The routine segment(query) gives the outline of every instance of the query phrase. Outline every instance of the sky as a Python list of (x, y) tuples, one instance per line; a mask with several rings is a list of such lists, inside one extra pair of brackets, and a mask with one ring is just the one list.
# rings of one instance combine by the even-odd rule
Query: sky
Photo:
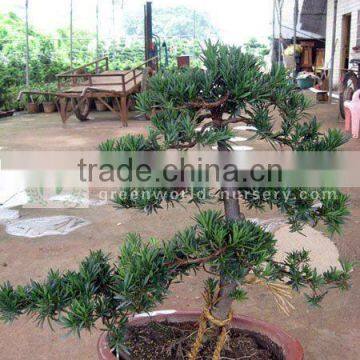
[[(197, 10), (205, 12), (211, 21), (220, 31), (221, 40), (230, 44), (240, 44), (252, 37), (264, 42), (271, 36), (272, 6), (272, 0), (223, 0), (219, 1), (213, 0), (153, 0), (153, 8), (176, 6), (182, 5)], [(69, 26), (69, 8), (70, 0), (29, 0), (31, 25), (39, 29), (50, 33), (60, 27)], [(116, 30), (112, 30), (112, 18), (111, 14), (112, 0), (99, 0), (100, 24), (100, 36), (105, 37), (116, 36), (116, 33), (121, 33), (123, 14), (121, 7), (122, 1), (126, 10), (131, 12), (142, 11), (145, 0), (116, 0), (117, 11)], [(73, 0), (74, 14), (75, 28), (95, 31), (96, 7), (96, 0)], [(0, 12), (13, 11), (24, 17), (25, 0), (0, 0)]]

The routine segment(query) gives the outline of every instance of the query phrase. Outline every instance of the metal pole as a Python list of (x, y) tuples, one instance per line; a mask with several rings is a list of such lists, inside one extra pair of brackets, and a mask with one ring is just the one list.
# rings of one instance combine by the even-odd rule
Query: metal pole
[(30, 84), (30, 74), (29, 76), (30, 68), (29, 64), (30, 60), (29, 40), (29, 18), (28, 14), (29, 4), (29, 0), (27, 0), (25, 1), (26, 13), (25, 31), (26, 37), (26, 71), (25, 69), (26, 75), (26, 86), (28, 87)]
[(195, 56), (195, 49), (196, 33), (196, 12), (194, 9), (193, 16), (193, 56)]
[(276, 13), (276, 0), (273, 0), (273, 11), (272, 28), (272, 62), (274, 65), (276, 61), (275, 50), (275, 31)]
[(331, 103), (332, 99), (333, 92), (334, 74), (335, 53), (336, 47), (336, 32), (337, 18), (338, 0), (334, 0), (334, 14), (333, 19), (332, 38), (331, 57), (331, 61), (329, 77), (329, 103)]
[(279, 65), (283, 62), (281, 61), (282, 57), (282, 14), (283, 0), (278, 0), (278, 8), (279, 26), (279, 46), (278, 61)]
[(99, 57), (99, 51), (100, 53), (99, 46), (99, 0), (97, 0), (96, 5), (96, 55), (98, 59)]
[(151, 57), (150, 50), (151, 52), (152, 38), (153, 37), (152, 30), (152, 2), (148, 1), (144, 7), (145, 19), (144, 18), (145, 32), (145, 61), (149, 60)]
[(293, 41), (294, 49), (294, 55), (295, 67), (296, 65), (296, 51), (295, 51), (297, 43), (297, 30), (299, 11), (299, 1), (297, 0), (295, 0), (294, 5), (294, 37)]
[(73, 0), (70, 0), (70, 64), (71, 70), (73, 67)]

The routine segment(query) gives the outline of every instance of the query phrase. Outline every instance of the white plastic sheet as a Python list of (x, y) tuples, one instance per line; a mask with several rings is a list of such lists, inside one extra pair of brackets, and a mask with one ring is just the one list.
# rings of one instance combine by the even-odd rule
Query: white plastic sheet
[(20, 211), (15, 210), (11, 210), (4, 207), (0, 207), (0, 224), (5, 224), (9, 222), (17, 219), (20, 217), (19, 212)]
[(56, 235), (66, 235), (72, 232), (77, 229), (90, 224), (90, 222), (81, 218), (76, 217), (72, 216), (53, 216), (51, 217), (34, 218), (28, 219), (16, 220), (11, 222), (6, 225), (6, 232), (11, 235), (24, 237), (31, 238), (36, 238), (45, 236)]

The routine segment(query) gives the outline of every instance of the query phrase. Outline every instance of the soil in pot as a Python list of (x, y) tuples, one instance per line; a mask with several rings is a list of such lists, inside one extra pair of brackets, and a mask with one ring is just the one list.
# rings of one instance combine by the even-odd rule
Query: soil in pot
[[(146, 325), (136, 326), (129, 326), (127, 340), (125, 345), (129, 350), (131, 355), (131, 359), (142, 360), (167, 360), (186, 359), (194, 342), (197, 332), (198, 324), (193, 322), (174, 323), (162, 322), (151, 322)], [(225, 359), (277, 360), (284, 360), (283, 352), (280, 347), (265, 336), (247, 330), (231, 329), (228, 335), (228, 342), (221, 355)], [(211, 359), (216, 345), (215, 341), (211, 341), (203, 346), (197, 360)]]
[(56, 111), (56, 107), (55, 103), (51, 102), (47, 102), (42, 104), (43, 106), (44, 112), (47, 113), (52, 113)]
[(27, 109), (28, 113), (34, 114), (32, 113), (38, 113), (39, 111), (39, 107), (37, 103), (28, 103), (27, 105)]

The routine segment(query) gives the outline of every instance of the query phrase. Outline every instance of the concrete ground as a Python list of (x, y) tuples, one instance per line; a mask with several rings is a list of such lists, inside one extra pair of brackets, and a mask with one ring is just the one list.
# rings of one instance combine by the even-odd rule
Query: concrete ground
[[(163, 239), (171, 237), (175, 231), (179, 230), (192, 223), (191, 217), (198, 211), (194, 206), (182, 207), (161, 211), (156, 215), (147, 216), (137, 210), (120, 210), (109, 205), (98, 208), (80, 209), (20, 209), (22, 217), (35, 217), (67, 214), (82, 217), (91, 221), (91, 225), (83, 227), (64, 237), (54, 236), (32, 239), (10, 236), (0, 225), (0, 282), (9, 280), (15, 284), (23, 284), (31, 278), (35, 280), (43, 279), (49, 268), (76, 269), (80, 260), (89, 253), (90, 249), (102, 249), (116, 257), (118, 248), (127, 232), (138, 232), (145, 238), (153, 236)], [(336, 291), (329, 294), (320, 309), (309, 308), (305, 303), (302, 295), (295, 296), (294, 303), (296, 309), (289, 318), (279, 311), (270, 294), (263, 290), (255, 288), (250, 290), (248, 300), (240, 305), (235, 305), (235, 313), (249, 315), (276, 324), (300, 340), (304, 348), (307, 360), (358, 360), (360, 352), (360, 272), (357, 268), (353, 273), (353, 289), (341, 295)], [(0, 121), (0, 150), (95, 150), (98, 143), (108, 138), (122, 135), (126, 133), (144, 133), (147, 122), (131, 118), (128, 129), (121, 128), (119, 121), (115, 120), (111, 113), (96, 114), (97, 119), (86, 123), (81, 123), (72, 117), (67, 125), (63, 126), (57, 115), (22, 115)], [(72, 336), (66, 336), (65, 332), (57, 328), (53, 333), (45, 323), (43, 330), (35, 327), (31, 319), (23, 318), (10, 326), (0, 324), (0, 358), (5, 360), (46, 359), (66, 360), (71, 359), (96, 359), (96, 343), (100, 331), (94, 331), (90, 334), (84, 333), (80, 340)], [(348, 190), (352, 195), (351, 209), (352, 213), (342, 236), (335, 236), (333, 240), (339, 250), (341, 257), (351, 260), (360, 260), (360, 248), (358, 241), (360, 226), (360, 191), (356, 189)], [(202, 304), (201, 292), (204, 273), (196, 277), (192, 276), (184, 283), (174, 286), (171, 296), (160, 308), (177, 310), (199, 309)], [(317, 105), (310, 111), (323, 121), (323, 128), (344, 126), (338, 122), (337, 106)], [(271, 218), (278, 215), (274, 210), (262, 214), (245, 210), (246, 217)], [(344, 148), (351, 150), (360, 150), (360, 140), (351, 140)], [(256, 148), (267, 148), (267, 146), (258, 142), (252, 145)]]

